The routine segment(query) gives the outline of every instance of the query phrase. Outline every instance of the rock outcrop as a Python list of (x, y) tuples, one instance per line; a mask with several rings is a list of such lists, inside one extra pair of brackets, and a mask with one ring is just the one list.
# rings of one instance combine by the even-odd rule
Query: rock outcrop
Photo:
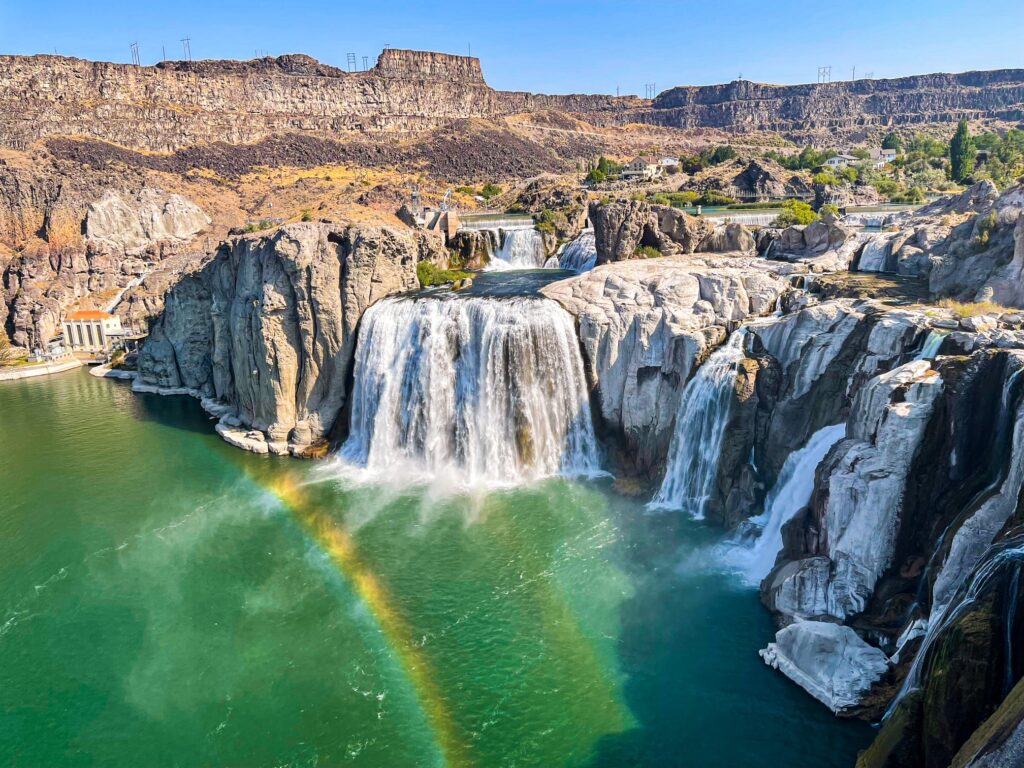
[(178, 194), (165, 195), (158, 190), (145, 187), (136, 197), (127, 199), (111, 189), (101, 199), (90, 204), (85, 217), (85, 237), (89, 242), (125, 255), (138, 255), (157, 243), (187, 243), (211, 224), (211, 219), (197, 204)]
[(164, 310), (139, 356), (140, 384), (173, 391), (187, 391), (212, 402), (225, 430), (249, 429), (243, 436), (276, 452), (299, 451), (328, 437), (345, 402), (354, 349), (356, 324), (366, 307), (384, 296), (417, 288), (416, 265), (421, 255), (423, 235), (383, 228), (294, 223), (270, 234), (239, 237), (222, 246), (211, 263), (182, 279), (167, 295)]
[(681, 393), (697, 365), (745, 318), (770, 313), (788, 284), (768, 263), (734, 254), (714, 257), (685, 256), (631, 261), (597, 268), (580, 276), (550, 284), (541, 291), (558, 302), (577, 318), (588, 378), (597, 393), (604, 427), (620, 439), (633, 466), (643, 474), (651, 473), (665, 458)]

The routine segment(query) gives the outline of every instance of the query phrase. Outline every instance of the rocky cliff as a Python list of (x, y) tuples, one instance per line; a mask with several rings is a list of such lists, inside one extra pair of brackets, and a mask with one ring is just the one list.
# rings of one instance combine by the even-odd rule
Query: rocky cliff
[(659, 94), (649, 110), (642, 110), (637, 119), (661, 125), (683, 128), (719, 128), (735, 131), (766, 130), (784, 132), (798, 132), (819, 130), (840, 131), (871, 126), (896, 126), (988, 118), (1015, 121), (1024, 120), (1024, 69), (950, 74), (933, 74), (883, 80), (866, 79), (802, 85), (771, 85), (741, 80), (721, 85), (676, 87)]
[(230, 440), (260, 452), (300, 452), (327, 437), (346, 401), (359, 319), (368, 306), (387, 295), (417, 288), (416, 263), (431, 255), (432, 242), (421, 234), (387, 228), (299, 223), (265, 234), (234, 238), (223, 245), (209, 264), (184, 278), (167, 294), (165, 306), (139, 357), (139, 385), (164, 391), (187, 392), (204, 399), (204, 404), (222, 418), (218, 431)]
[(616, 115), (643, 102), (639, 99), (604, 96), (552, 96), (496, 91), (485, 84), (478, 59), (436, 53), (387, 49), (374, 67), (364, 72), (345, 72), (300, 55), (244, 62), (168, 62), (149, 68), (52, 56), (0, 56), (0, 145), (18, 148), (49, 136), (73, 136), (97, 139), (136, 149), (169, 152), (202, 143), (249, 144), (278, 134), (303, 133), (330, 136), (352, 132), (420, 132), (466, 118), (491, 118), (523, 112), (551, 110), (592, 114), (599, 121), (616, 121)]
[(609, 126), (640, 122), (675, 128), (714, 128), (740, 132), (768, 130), (790, 132), (857, 130), (866, 126), (953, 122), (962, 119), (1024, 120), (1024, 71), (1014, 70), (788, 86), (778, 86), (739, 81), (725, 85), (672, 88), (653, 100), (599, 95), (550, 95), (495, 91), (485, 83), (478, 58), (388, 48), (369, 71), (346, 72), (298, 54), (250, 61), (164, 62), (156, 66), (142, 67), (45, 55), (0, 57), (0, 145), (19, 149), (43, 138), (74, 136), (150, 151), (170, 152), (205, 143), (247, 144), (290, 133), (330, 137), (355, 133), (420, 132), (470, 118), (494, 119), (521, 113), (558, 113), (582, 117), (593, 126)]

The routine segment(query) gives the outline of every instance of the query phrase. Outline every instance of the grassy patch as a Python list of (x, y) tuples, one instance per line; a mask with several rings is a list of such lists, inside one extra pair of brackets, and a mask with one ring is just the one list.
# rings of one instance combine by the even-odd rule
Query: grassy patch
[(634, 257), (639, 258), (659, 258), (663, 256), (662, 252), (651, 246), (638, 246), (634, 252)]
[(427, 261), (422, 261), (417, 264), (417, 276), (422, 287), (428, 287), (448, 284), (460, 279), (471, 277), (470, 273), (460, 270), (452, 269), (444, 270)]
[(984, 315), (999, 314), (1007, 310), (1000, 304), (990, 301), (964, 303), (956, 301), (952, 299), (944, 299), (938, 302), (938, 306), (951, 311), (960, 319)]

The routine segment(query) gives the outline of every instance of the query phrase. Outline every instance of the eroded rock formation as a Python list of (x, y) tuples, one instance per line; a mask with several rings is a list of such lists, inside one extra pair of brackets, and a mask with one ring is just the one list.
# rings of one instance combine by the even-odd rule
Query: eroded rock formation
[[(417, 288), (416, 264), (433, 241), (418, 233), (383, 228), (295, 223), (269, 234), (238, 237), (223, 245), (212, 262), (181, 280), (167, 295), (165, 307), (139, 357), (140, 383), (164, 390), (188, 392), (207, 400), (208, 407), (222, 417), (222, 434), (258, 451), (299, 451), (327, 437), (345, 403), (354, 350), (356, 326), (365, 308), (385, 296)], [(239, 436), (229, 430), (243, 429)]]

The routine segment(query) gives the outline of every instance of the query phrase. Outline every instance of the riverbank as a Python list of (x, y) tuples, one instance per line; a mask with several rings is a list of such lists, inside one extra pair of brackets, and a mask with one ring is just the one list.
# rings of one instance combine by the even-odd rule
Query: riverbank
[(57, 362), (36, 364), (7, 369), (0, 369), (0, 382), (7, 381), (14, 381), (55, 374), (65, 372), (83, 366), (82, 362), (73, 358)]

